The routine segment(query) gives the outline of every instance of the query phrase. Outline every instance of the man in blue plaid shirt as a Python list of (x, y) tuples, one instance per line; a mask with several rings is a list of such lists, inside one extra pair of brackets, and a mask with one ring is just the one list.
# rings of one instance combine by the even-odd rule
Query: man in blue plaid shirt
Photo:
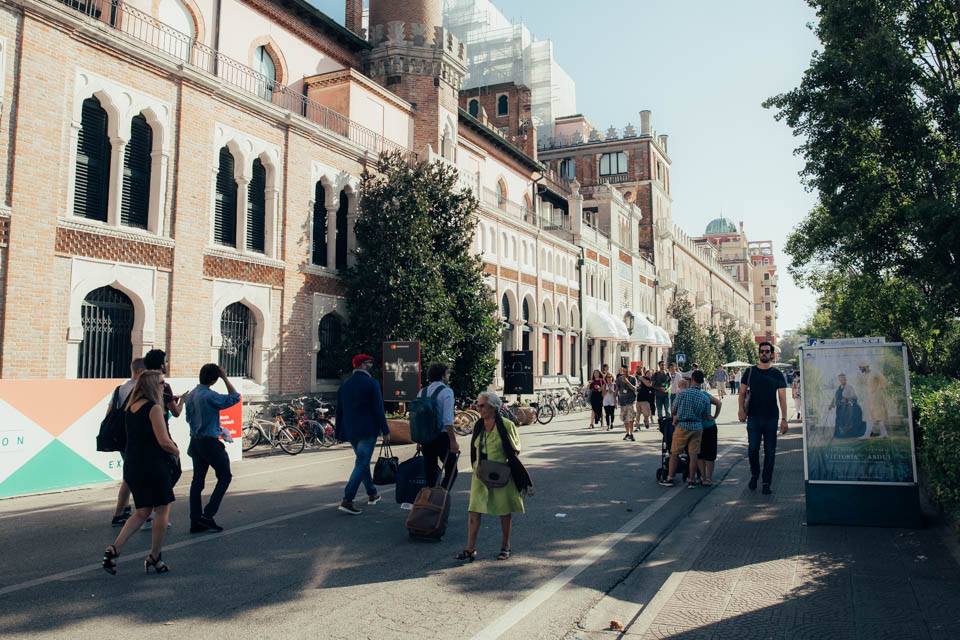
[(703, 429), (702, 420), (703, 416), (708, 413), (710, 404), (705, 394), (701, 392), (699, 386), (703, 383), (704, 377), (701, 371), (694, 371), (692, 377), (692, 384), (676, 396), (671, 411), (674, 416), (674, 431), (671, 444), (671, 455), (669, 463), (668, 475), (660, 484), (667, 487), (673, 486), (673, 477), (676, 471), (679, 454), (685, 449), (689, 452), (689, 466), (688, 489), (692, 489), (696, 486), (693, 480), (693, 473), (697, 466), (697, 460)]

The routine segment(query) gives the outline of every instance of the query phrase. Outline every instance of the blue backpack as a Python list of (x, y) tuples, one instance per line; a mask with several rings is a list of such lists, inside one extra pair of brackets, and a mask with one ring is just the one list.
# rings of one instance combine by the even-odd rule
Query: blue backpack
[(441, 384), (430, 396), (426, 396), (426, 389), (423, 389), (416, 399), (409, 404), (411, 441), (420, 444), (426, 444), (431, 442), (443, 432), (442, 418), (437, 397), (447, 387)]

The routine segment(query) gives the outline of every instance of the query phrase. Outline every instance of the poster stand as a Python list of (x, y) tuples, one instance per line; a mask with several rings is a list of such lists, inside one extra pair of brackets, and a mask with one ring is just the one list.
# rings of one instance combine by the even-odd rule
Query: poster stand
[(886, 343), (874, 338), (822, 340), (800, 349), (806, 515), (807, 525), (840, 525), (918, 528), (921, 523), (909, 380), (905, 346), (901, 343)]

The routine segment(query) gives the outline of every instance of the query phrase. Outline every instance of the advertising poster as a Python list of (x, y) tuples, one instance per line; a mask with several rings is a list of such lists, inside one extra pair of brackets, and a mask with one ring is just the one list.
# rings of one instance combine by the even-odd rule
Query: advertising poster
[(420, 343), (412, 341), (383, 342), (383, 396), (385, 401), (396, 402), (408, 402), (415, 399), (420, 389), (421, 376), (420, 367)]
[(866, 344), (807, 346), (801, 350), (801, 375), (806, 479), (811, 483), (873, 484), (913, 484), (917, 482), (905, 347), (901, 344)]
[(533, 355), (533, 351), (503, 351), (503, 366), (504, 394), (534, 394)]

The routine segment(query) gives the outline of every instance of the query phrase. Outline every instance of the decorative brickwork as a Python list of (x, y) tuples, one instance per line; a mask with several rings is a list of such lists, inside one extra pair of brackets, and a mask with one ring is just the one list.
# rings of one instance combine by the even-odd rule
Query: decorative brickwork
[(632, 257), (626, 253), (621, 250), (619, 253), (619, 259), (626, 264), (632, 265)]
[(312, 274), (303, 274), (304, 278), (304, 293), (319, 293), (338, 296), (342, 297), (346, 296), (347, 290), (339, 279), (331, 277)]
[(587, 258), (596, 262), (598, 258), (598, 253), (592, 250), (588, 249), (587, 248), (586, 253)]
[(599, 261), (601, 265), (609, 267), (610, 265), (610, 261), (608, 257), (600, 255), (602, 256), (599, 256)]
[(10, 218), (6, 216), (0, 216), (0, 247), (6, 247), (8, 243), (10, 222)]
[(537, 277), (527, 274), (522, 274), (522, 282), (529, 285), (533, 286), (537, 286)]
[(549, 291), (554, 292), (555, 288), (554, 284), (552, 282), (544, 281), (541, 286), (542, 290)]
[(497, 266), (494, 264), (484, 262), (483, 265), (483, 271), (484, 273), (496, 276), (497, 274)]
[(173, 266), (173, 249), (170, 247), (135, 241), (71, 229), (58, 228), (56, 232), (55, 249), (56, 253), (69, 256), (82, 256), (109, 261), (150, 266), (165, 270), (171, 270)]
[(558, 295), (562, 295), (565, 296), (569, 295), (569, 291), (568, 287), (561, 285), (556, 285), (556, 286), (555, 290)]
[(514, 270), (500, 267), (500, 274), (501, 278), (516, 281), (518, 280), (519, 276), (518, 272)]
[(261, 283), (282, 289), (284, 269), (264, 265), (225, 258), (217, 256), (204, 255), (204, 276), (208, 278)]

